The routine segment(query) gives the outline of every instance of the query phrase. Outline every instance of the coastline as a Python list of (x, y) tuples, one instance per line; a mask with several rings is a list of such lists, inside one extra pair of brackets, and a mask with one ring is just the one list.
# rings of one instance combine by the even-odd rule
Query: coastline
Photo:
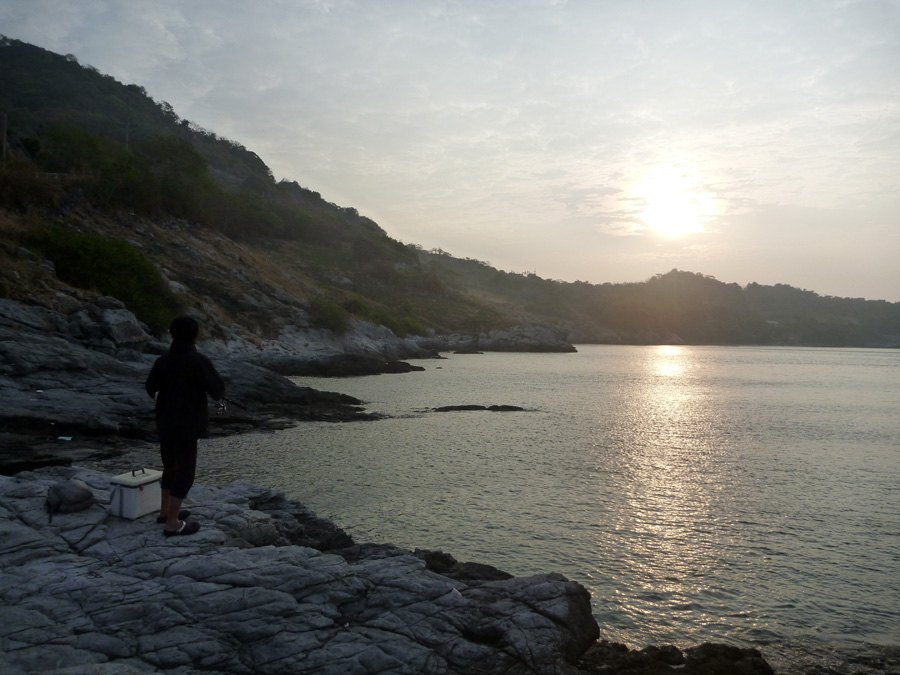
[[(632, 651), (625, 646), (596, 641), (600, 633), (585, 588), (554, 572), (516, 578), (488, 565), (457, 562), (451, 554), (353, 542), (340, 528), (279, 493), (245, 483), (222, 486), (196, 485), (188, 504), (202, 528), (198, 535), (172, 540), (161, 537), (152, 513), (131, 522), (108, 514), (110, 475), (79, 467), (52, 467), (0, 479), (0, 560), (1, 668), (8, 673), (40, 672), (67, 675), (156, 672), (179, 673), (385, 673), (632, 673), (676, 665), (681, 673), (773, 673), (757, 651), (709, 644), (681, 651), (672, 646)], [(44, 503), (50, 486), (73, 477), (86, 481), (98, 502), (86, 510), (48, 518)]]
[[(0, 382), (0, 401), (5, 403), (4, 411), (10, 424), (22, 422), (21, 434), (10, 433), (8, 437), (20, 448), (46, 450), (52, 461), (62, 460), (80, 467), (128, 465), (105, 472), (114, 475), (134, 465), (133, 457), (143, 454), (149, 461), (141, 463), (152, 467), (157, 464), (155, 446), (148, 441), (146, 431), (152, 424), (152, 415), (140, 385), (152, 356), (126, 353), (107, 354), (69, 340), (61, 341), (51, 332), (28, 334), (24, 339), (21, 324), (5, 343), (12, 350), (1, 354), (13, 366), (11, 376)], [(361, 409), (359, 401), (343, 399), (338, 395), (301, 388), (269, 371), (250, 364), (236, 363), (231, 375), (242, 386), (259, 392), (252, 415), (232, 407), (227, 418), (216, 421), (215, 435), (227, 436), (249, 430), (281, 429), (300, 420), (346, 421), (373, 419)], [(616, 646), (606, 656), (621, 658), (635, 668), (633, 653), (640, 652), (668, 658), (669, 651), (657, 647), (623, 652)], [(788, 670), (783, 672), (851, 673), (847, 669), (817, 670), (813, 667), (803, 671)], [(29, 345), (30, 351), (16, 350), (17, 342)], [(289, 402), (273, 401), (275, 397), (283, 397)]]

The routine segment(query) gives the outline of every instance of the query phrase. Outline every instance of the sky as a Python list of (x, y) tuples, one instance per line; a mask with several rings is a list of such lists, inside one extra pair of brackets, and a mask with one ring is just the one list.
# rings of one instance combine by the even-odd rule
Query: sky
[(0, 0), (0, 33), (76, 58), (173, 106), (178, 115), (256, 151), (278, 179), (292, 180), (372, 219), (397, 240), (487, 262), (500, 269), (567, 281), (634, 282), (677, 268), (737, 283), (787, 284), (826, 295), (900, 301), (900, 0), (165, 0)]

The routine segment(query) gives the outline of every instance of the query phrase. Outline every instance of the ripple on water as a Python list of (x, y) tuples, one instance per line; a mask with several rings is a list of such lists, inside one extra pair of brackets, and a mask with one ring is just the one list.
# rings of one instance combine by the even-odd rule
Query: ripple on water
[[(251, 480), (283, 489), (362, 539), (444, 550), (461, 559), (485, 562), (517, 574), (557, 570), (589, 587), (605, 637), (636, 646), (667, 641), (684, 645), (711, 640), (766, 646), (766, 655), (802, 662), (862, 641), (884, 640), (882, 653), (854, 647), (839, 667), (889, 659), (900, 638), (900, 512), (898, 505), (900, 416), (900, 354), (873, 350), (586, 347), (571, 355), (491, 354), (453, 357), (423, 372), (387, 377), (302, 382), (318, 388), (341, 391), (368, 401), (368, 409), (400, 416), (376, 422), (345, 424), (310, 423), (280, 432), (213, 441), (203, 458), (203, 474)], [(413, 411), (462, 403), (519, 405), (531, 412), (473, 412), (409, 414)]]

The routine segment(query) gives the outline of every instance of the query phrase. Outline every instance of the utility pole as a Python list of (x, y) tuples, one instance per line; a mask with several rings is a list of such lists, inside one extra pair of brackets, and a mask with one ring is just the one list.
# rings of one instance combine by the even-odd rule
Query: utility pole
[(5, 171), (6, 166), (7, 144), (7, 114), (3, 112), (2, 139), (2, 167)]

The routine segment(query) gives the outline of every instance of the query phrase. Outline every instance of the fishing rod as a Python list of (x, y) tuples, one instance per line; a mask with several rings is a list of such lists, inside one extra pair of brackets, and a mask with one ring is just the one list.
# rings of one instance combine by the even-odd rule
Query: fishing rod
[(231, 404), (246, 411), (248, 409), (244, 405), (232, 399), (223, 396), (216, 401), (216, 414), (220, 415), (225, 413), (227, 409), (226, 403)]

